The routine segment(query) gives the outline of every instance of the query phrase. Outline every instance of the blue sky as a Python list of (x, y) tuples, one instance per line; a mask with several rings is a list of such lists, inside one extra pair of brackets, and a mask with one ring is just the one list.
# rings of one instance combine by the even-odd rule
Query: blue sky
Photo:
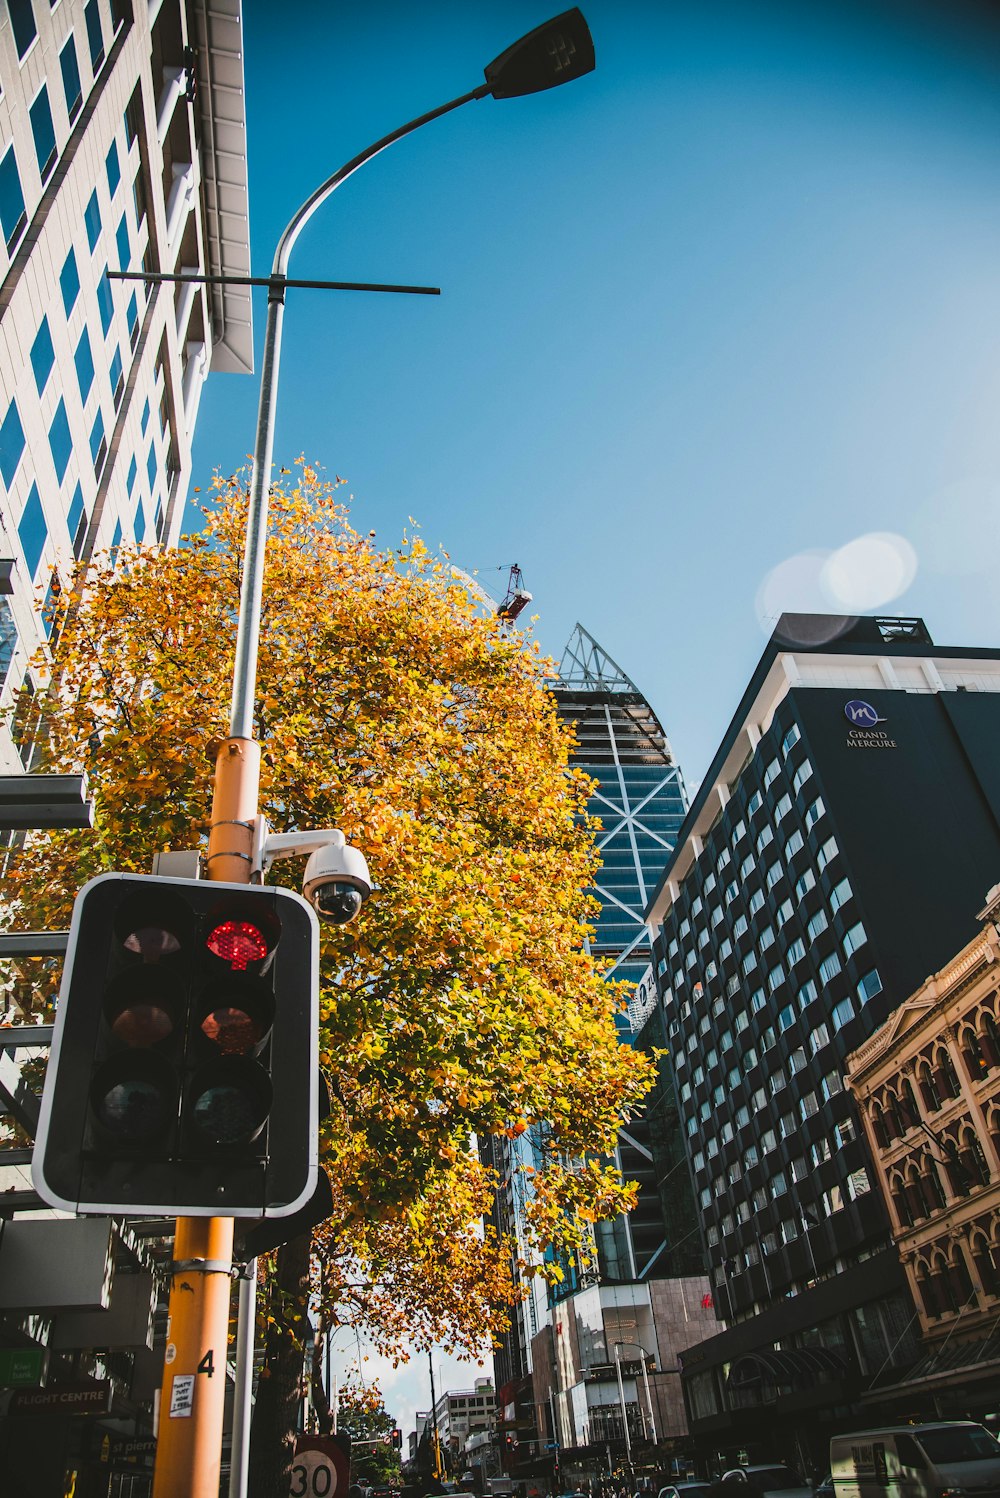
[[(285, 463), (299, 453), (347, 479), (357, 525), (393, 545), (409, 516), (490, 589), (502, 593), (506, 565), (517, 560), (535, 597), (541, 643), (557, 656), (578, 618), (630, 673), (661, 715), (690, 784), (701, 778), (764, 642), (766, 618), (782, 607), (835, 608), (847, 589), (857, 604), (923, 615), (939, 644), (996, 644), (1000, 511), (1000, 23), (987, 6), (814, 0), (586, 0), (599, 63), (590, 78), (530, 99), (472, 104), (392, 148), (345, 185), (303, 233), (292, 275), (441, 285), (441, 299), (292, 292), (285, 327), (276, 454)], [(341, 163), (388, 130), (477, 84), (490, 58), (557, 8), (550, 0), (299, 1), (281, 6), (253, 0), (244, 13), (254, 271), (266, 274), (278, 234), (300, 201)], [(218, 376), (205, 388), (196, 447), (196, 482), (237, 466), (252, 446), (257, 382)]]

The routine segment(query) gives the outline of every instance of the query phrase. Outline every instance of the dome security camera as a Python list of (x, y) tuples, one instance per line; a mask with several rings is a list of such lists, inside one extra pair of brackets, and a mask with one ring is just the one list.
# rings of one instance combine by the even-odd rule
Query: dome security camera
[(338, 925), (346, 924), (355, 918), (372, 889), (367, 863), (360, 850), (347, 843), (343, 833), (336, 830), (330, 840), (311, 853), (305, 868), (303, 884), (304, 896), (313, 906), (321, 920)]

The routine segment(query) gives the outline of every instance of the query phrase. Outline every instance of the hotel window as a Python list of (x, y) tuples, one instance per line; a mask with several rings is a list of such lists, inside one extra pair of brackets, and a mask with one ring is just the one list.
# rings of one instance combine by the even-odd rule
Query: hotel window
[(81, 397), (81, 401), (85, 404), (93, 384), (95, 372), (95, 368), (88, 330), (84, 328), (74, 354), (74, 360)]
[(817, 798), (808, 808), (805, 813), (804, 819), (807, 831), (812, 829), (825, 813), (825, 806), (821, 798)]
[(708, 1140), (706, 1146), (706, 1152), (709, 1159), (714, 1158), (718, 1156), (719, 1150), (718, 1140), (713, 1137)]
[(116, 349), (111, 361), (109, 372), (110, 381), (113, 395), (113, 400), (116, 411), (119, 406), (124, 392), (124, 378), (121, 351)]
[(787, 1183), (784, 1174), (779, 1171), (774, 1174), (771, 1178), (770, 1184), (773, 1197), (779, 1197), (787, 1192)]
[[(100, 408), (98, 408), (90, 435), (90, 449), (96, 476), (99, 478), (104, 466), (107, 453), (107, 447), (103, 417)], [(121, 538), (119, 535), (118, 542), (113, 543), (112, 550), (116, 549)]]
[(775, 820), (780, 821), (792, 808), (792, 798), (786, 793), (780, 800), (775, 809)]
[(742, 970), (745, 976), (749, 976), (752, 971), (757, 967), (757, 956), (755, 951), (749, 950), (742, 959)]
[(793, 777), (793, 788), (795, 793), (798, 794), (805, 782), (811, 777), (813, 772), (811, 764), (808, 759), (804, 759), (796, 771)]
[(716, 866), (717, 873), (721, 876), (723, 868), (730, 864), (731, 858), (728, 849), (723, 849), (720, 854)]
[(741, 1033), (747, 1029), (749, 1025), (749, 1019), (746, 1011), (741, 1011), (736, 1015), (735, 1022), (735, 1028), (737, 1033)]
[(760, 1142), (761, 1150), (765, 1153), (769, 1153), (776, 1149), (777, 1145), (777, 1139), (774, 1131), (769, 1129), (761, 1135)]
[(764, 894), (759, 890), (755, 890), (751, 895), (749, 903), (749, 911), (752, 916), (764, 906)]
[(809, 1038), (810, 1048), (813, 1055), (828, 1044), (830, 1039), (828, 1028), (826, 1023), (821, 1023), (814, 1028)]
[(844, 878), (835, 885), (830, 894), (830, 905), (832, 910), (836, 911), (852, 896), (853, 892), (848, 879)]
[(758, 938), (758, 950), (762, 952), (767, 950), (775, 941), (775, 935), (773, 930), (770, 926), (766, 926), (761, 931)]
[[(679, 927), (679, 934), (681, 938), (685, 938), (690, 934), (691, 928), (689, 919), (685, 918), (681, 923)], [(148, 401), (144, 417), (148, 418)], [(143, 425), (145, 430), (145, 419)]]
[(763, 989), (759, 988), (751, 994), (751, 1006), (754, 1012), (758, 1012), (765, 1007), (767, 1001)]
[(710, 920), (713, 928), (722, 922), (725, 913), (721, 907), (717, 906), (712, 909)]
[(82, 89), (74, 36), (71, 33), (60, 53), (60, 68), (69, 121), (73, 122), (80, 110), (82, 103)]
[(762, 850), (773, 841), (773, 833), (770, 826), (764, 826), (756, 840), (756, 850), (759, 856), (764, 851)]
[(744, 1104), (737, 1109), (735, 1116), (736, 1127), (741, 1129), (749, 1124), (749, 1108)]
[(746, 933), (748, 929), (748, 921), (746, 916), (741, 914), (736, 919), (733, 926), (734, 936), (739, 937)]
[(831, 1149), (829, 1139), (824, 1136), (811, 1145), (810, 1153), (813, 1165), (815, 1167), (821, 1164), (826, 1160), (831, 1158)]
[(77, 482), (67, 516), (67, 528), (74, 554), (78, 556), (86, 534), (85, 511), (81, 485)]
[(852, 997), (847, 997), (836, 1004), (831, 1012), (831, 1020), (835, 1030), (838, 1030), (855, 1017), (854, 1003)]
[(797, 898), (801, 900), (807, 892), (814, 888), (816, 883), (815, 875), (811, 869), (806, 869), (796, 883), (795, 890)]
[(785, 1088), (787, 1079), (782, 1071), (776, 1071), (769, 1079), (769, 1088), (772, 1096), (776, 1096), (781, 1091)]
[(820, 980), (824, 985), (830, 982), (833, 977), (842, 970), (840, 959), (837, 953), (831, 953), (820, 965), (819, 970)]
[(123, 213), (116, 231), (116, 244), (119, 261), (119, 268), (126, 271), (129, 266), (131, 255), (130, 241), (126, 216)]
[(110, 197), (113, 198), (121, 179), (121, 170), (117, 143), (113, 140), (106, 156), (106, 172)]
[(785, 980), (785, 974), (782, 966), (779, 962), (769, 971), (767, 980), (769, 990), (773, 993)]
[(697, 939), (697, 946), (699, 950), (703, 949), (708, 943), (709, 939), (709, 933), (707, 929), (703, 929), (699, 931)]
[(863, 1004), (882, 991), (883, 986), (877, 970), (873, 969), (862, 977), (857, 986), (857, 993)]
[(731, 903), (737, 899), (739, 892), (739, 887), (737, 882), (733, 880), (727, 887), (725, 891), (725, 899), (727, 903)]
[(801, 1097), (798, 1104), (800, 1116), (804, 1121), (813, 1115), (818, 1111), (818, 1101), (814, 1092), (810, 1092)]
[(716, 879), (714, 874), (710, 872), (704, 880), (703, 888), (706, 895), (710, 894), (716, 887)]
[(790, 860), (804, 845), (804, 840), (801, 832), (797, 828), (785, 844), (784, 850), (784, 854), (786, 861)]
[(746, 878), (755, 871), (755, 864), (752, 856), (748, 856), (741, 865), (740, 869), (741, 877)]
[(789, 1059), (789, 1066), (791, 1074), (795, 1074), (807, 1067), (807, 1057), (804, 1049), (800, 1047), (791, 1053)]
[(814, 941), (818, 936), (828, 928), (829, 923), (826, 915), (824, 911), (820, 910), (811, 918), (807, 925), (807, 932), (810, 942)]
[(759, 1157), (757, 1147), (752, 1144), (746, 1148), (743, 1158), (744, 1168), (749, 1171), (755, 1167), (759, 1162)]
[(738, 975), (733, 975), (727, 980), (726, 989), (726, 993), (727, 997), (732, 998), (739, 992), (740, 986), (740, 981)]
[(722, 941), (719, 947), (719, 961), (727, 961), (732, 955), (733, 951), (732, 943), (729, 937), (725, 937)]
[(780, 1031), (785, 1031), (791, 1027), (795, 1020), (795, 1012), (793, 1006), (788, 1005), (781, 1010), (778, 1016), (778, 1023)]
[(842, 945), (846, 956), (849, 956), (867, 941), (867, 936), (863, 924), (859, 922), (848, 929), (844, 936)]
[(747, 828), (744, 821), (740, 820), (733, 829), (732, 838), (732, 842), (735, 844), (741, 841), (746, 834)]
[(755, 791), (748, 803), (747, 808), (747, 815), (752, 816), (763, 806), (763, 797), (760, 791)]
[(767, 766), (764, 773), (764, 789), (768, 789), (780, 773), (780, 766), (777, 760), (773, 760)]
[(808, 979), (800, 988), (797, 995), (797, 1001), (800, 1011), (804, 1010), (817, 996), (818, 991), (815, 983), (812, 979)]
[(98, 306), (103, 333), (107, 335), (111, 326), (113, 315), (113, 300), (111, 284), (106, 275), (107, 265), (99, 278), (96, 289)]
[(793, 966), (805, 956), (805, 943), (801, 938), (797, 938), (789, 946), (786, 953), (786, 958), (790, 968)]
[(843, 1091), (843, 1083), (840, 1074), (833, 1070), (822, 1079), (821, 1088), (821, 1092), (824, 1099), (828, 1100)]
[(27, 224), (24, 200), (13, 146), (11, 146), (0, 162), (0, 223), (8, 251), (12, 252), (14, 246)]
[(833, 858), (840, 852), (837, 844), (835, 838), (831, 837), (822, 845), (817, 856), (817, 864), (821, 872)]
[(767, 870), (766, 877), (766, 884), (769, 891), (778, 883), (781, 878), (783, 873), (782, 866), (776, 862)]
[(765, 1109), (767, 1104), (767, 1095), (763, 1088), (759, 1088), (754, 1091), (751, 1101), (753, 1107), (758, 1113)]
[(672, 958), (676, 958), (679, 953), (679, 944), (676, 938), (673, 938), (670, 942), (668, 948), (668, 955)]
[(783, 754), (787, 756), (793, 746), (799, 741), (801, 736), (799, 728), (797, 724), (793, 724), (789, 729), (782, 742), (782, 748)]

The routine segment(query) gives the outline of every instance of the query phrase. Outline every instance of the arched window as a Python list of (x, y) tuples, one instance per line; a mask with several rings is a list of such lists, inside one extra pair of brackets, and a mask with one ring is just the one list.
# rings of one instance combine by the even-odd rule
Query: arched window
[(926, 1109), (931, 1112), (937, 1112), (942, 1105), (942, 1100), (935, 1083), (933, 1071), (929, 1062), (925, 1062), (917, 1072), (917, 1084)]
[(911, 1084), (907, 1078), (902, 1078), (899, 1089), (899, 1108), (901, 1120), (904, 1131), (910, 1128), (918, 1127), (920, 1115)]
[(928, 1214), (943, 1208), (945, 1204), (945, 1198), (936, 1164), (928, 1154), (924, 1154), (921, 1161), (922, 1169), (920, 1179), (921, 1188)]
[(960, 1031), (959, 1042), (968, 1076), (974, 1082), (979, 1080), (987, 1074), (989, 1067), (980, 1043), (980, 1037), (971, 1025)]
[(1000, 1028), (994, 1015), (990, 1010), (984, 1010), (979, 1017), (980, 1029), (980, 1043), (991, 1067), (1000, 1063)]
[(984, 1291), (993, 1296), (1000, 1296), (1000, 1276), (986, 1232), (978, 1232), (972, 1235), (970, 1244), (971, 1256)]
[(995, 1107), (987, 1114), (987, 1122), (991, 1138), (995, 1148), (1000, 1154), (1000, 1108)]
[(934, 1059), (934, 1078), (938, 1093), (944, 1101), (958, 1096), (961, 1090), (959, 1080), (949, 1053), (943, 1046), (936, 1051)]
[(911, 1224), (927, 1215), (923, 1194), (921, 1190), (918, 1170), (914, 1162), (906, 1167), (903, 1189), (909, 1211)]
[(961, 1198), (967, 1195), (971, 1184), (975, 1183), (961, 1157), (960, 1147), (957, 1141), (948, 1134), (940, 1136), (940, 1145), (945, 1158), (944, 1171), (951, 1195)]
[(943, 1254), (939, 1252), (934, 1254), (931, 1265), (931, 1280), (939, 1307), (938, 1315), (953, 1312), (958, 1308), (955, 1297), (954, 1283), (950, 1271), (951, 1267)]
[(884, 1113), (890, 1140), (902, 1137), (905, 1129), (902, 1121), (897, 1097), (893, 1089), (887, 1089), (883, 1095)]
[(895, 1171), (889, 1178), (889, 1192), (898, 1219), (903, 1226), (913, 1226), (913, 1217), (909, 1201), (901, 1174)]
[(952, 1286), (955, 1305), (955, 1309), (962, 1310), (976, 1298), (975, 1291), (964, 1253), (960, 1244), (956, 1242), (953, 1246), (953, 1256), (948, 1271)]
[(928, 1318), (935, 1318), (942, 1314), (943, 1307), (940, 1300), (934, 1278), (926, 1264), (922, 1261), (918, 1261), (915, 1270), (915, 1278), (920, 1301)]
[(964, 1168), (973, 1184), (984, 1185), (988, 1183), (990, 1178), (989, 1166), (979, 1140), (973, 1129), (967, 1127), (962, 1131), (959, 1149), (959, 1157)]
[(872, 1101), (869, 1112), (873, 1134), (877, 1145), (881, 1149), (887, 1148), (890, 1141), (888, 1129), (883, 1109), (877, 1101)]

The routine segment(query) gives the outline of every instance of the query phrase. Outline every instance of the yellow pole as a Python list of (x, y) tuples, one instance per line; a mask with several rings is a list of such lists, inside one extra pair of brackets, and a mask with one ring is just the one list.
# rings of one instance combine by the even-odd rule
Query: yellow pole
[[(219, 1498), (234, 1225), (232, 1218), (179, 1218), (176, 1225), (153, 1489), (153, 1498)], [(208, 860), (208, 878), (231, 882), (250, 882), (252, 829), (258, 806), (260, 751), (258, 743), (242, 737), (225, 739), (217, 756)]]

